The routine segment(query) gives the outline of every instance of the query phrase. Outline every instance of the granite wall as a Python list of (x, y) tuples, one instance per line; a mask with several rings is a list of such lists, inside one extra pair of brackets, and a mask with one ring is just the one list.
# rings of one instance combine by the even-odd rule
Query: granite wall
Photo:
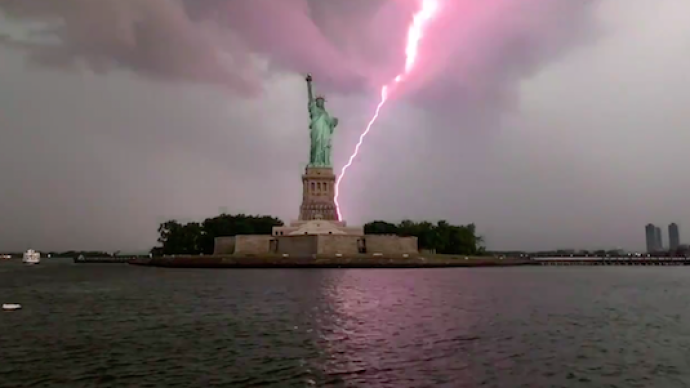
[[(392, 235), (368, 235), (364, 236), (332, 235), (306, 235), (284, 236), (260, 235), (239, 235), (230, 237), (215, 237), (214, 255), (241, 254), (286, 254), (294, 256), (303, 256), (317, 254), (333, 254), (352, 255), (361, 253), (374, 254), (378, 253), (385, 254), (418, 254), (418, 242), (416, 237), (400, 237)], [(366, 252), (359, 252), (359, 246), (366, 246)]]
[(381, 253), (388, 254), (418, 254), (418, 241), (417, 237), (401, 237), (393, 235), (365, 235), (366, 247), (366, 252), (369, 254)]
[(235, 251), (235, 236), (229, 236), (225, 237), (216, 237), (214, 240), (214, 250), (213, 255), (222, 255), (233, 254)]
[(270, 235), (237, 235), (235, 238), (235, 251), (232, 253), (241, 254), (264, 254), (271, 253), (271, 242), (274, 238)]
[(351, 254), (358, 254), (358, 240), (362, 239), (362, 236), (332, 235), (320, 235), (318, 241), (317, 253), (322, 254), (342, 254), (346, 255)]
[(277, 253), (297, 256), (304, 255), (312, 255), (317, 253), (318, 241), (319, 236), (311, 235), (306, 235), (302, 236), (280, 236), (276, 237), (277, 245)]

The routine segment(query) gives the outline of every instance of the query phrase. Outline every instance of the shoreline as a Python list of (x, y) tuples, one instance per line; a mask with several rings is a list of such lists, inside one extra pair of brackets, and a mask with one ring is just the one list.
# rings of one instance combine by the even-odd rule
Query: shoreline
[(129, 260), (128, 264), (141, 266), (175, 268), (233, 268), (237, 269), (244, 268), (250, 269), (269, 268), (362, 268), (448, 268), (530, 266), (539, 264), (529, 260), (508, 258), (504, 259), (495, 258), (448, 255), (413, 256), (408, 257), (394, 256), (385, 256), (359, 255), (336, 257), (331, 255), (298, 257), (288, 257), (269, 255), (264, 256), (236, 255), (224, 255), (222, 256), (191, 256), (159, 257)]

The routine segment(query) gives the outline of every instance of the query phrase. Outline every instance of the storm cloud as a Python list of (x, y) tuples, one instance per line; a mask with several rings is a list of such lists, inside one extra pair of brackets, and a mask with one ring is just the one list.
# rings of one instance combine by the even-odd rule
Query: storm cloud
[[(196, 219), (214, 215), (222, 208), (230, 212), (269, 213), (287, 220), (296, 217), (301, 193), (299, 175), (307, 156), (304, 72), (313, 73), (317, 89), (329, 96), (328, 108), (342, 120), (336, 135), (334, 163), (342, 167), (376, 102), (379, 87), (403, 67), (405, 34), (417, 1), (333, 0), (102, 0), (6, 0), (1, 2), (0, 91), (0, 153), (2, 190), (0, 212), (14, 222), (1, 224), (0, 247), (20, 250), (30, 244), (39, 249), (143, 249), (154, 243), (157, 223), (169, 218)], [(688, 64), (688, 30), (678, 16), (689, 13), (685, 1), (447, 0), (422, 41), (418, 66), (384, 111), (343, 184), (344, 215), (350, 223), (403, 218), (476, 222), (492, 248), (525, 248), (642, 246), (644, 224), (690, 221), (681, 193), (690, 183), (681, 168), (690, 120), (685, 107), (690, 99), (684, 70)]]
[[(337, 92), (363, 91), (378, 87), (399, 72), (403, 63), (406, 32), (412, 14), (418, 6), (418, 0), (350, 0), (106, 0), (97, 2), (85, 0), (9, 0), (0, 3), (0, 9), (15, 20), (35, 22), (30, 38), (7, 39), (13, 46), (24, 48), (35, 63), (62, 68), (86, 67), (98, 73), (120, 69), (126, 69), (150, 77), (230, 87), (234, 91), (242, 94), (259, 92), (268, 67), (280, 71), (312, 73), (327, 90)], [(468, 100), (503, 99), (515, 82), (582, 38), (590, 26), (592, 1), (544, 0), (496, 0), (479, 2), (466, 1), (442, 1), (439, 15), (428, 30), (421, 50), (418, 76), (413, 78), (408, 89), (421, 91), (420, 101), (453, 97)]]

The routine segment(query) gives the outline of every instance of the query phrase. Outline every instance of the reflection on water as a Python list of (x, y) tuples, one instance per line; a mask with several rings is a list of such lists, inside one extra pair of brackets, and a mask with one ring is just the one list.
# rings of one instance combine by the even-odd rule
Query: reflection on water
[[(456, 292), (446, 293), (424, 286), (422, 282), (433, 281), (433, 277), (440, 275), (438, 271), (399, 270), (390, 272), (372, 271), (344, 271), (325, 288), (326, 305), (331, 307), (325, 314), (320, 328), (322, 333), (322, 344), (331, 357), (324, 366), (327, 375), (343, 382), (383, 386), (388, 382), (400, 383), (408, 380), (409, 368), (420, 368), (424, 363), (425, 375), (430, 379), (437, 371), (447, 375), (448, 366), (444, 361), (450, 355), (456, 367), (467, 362), (463, 348), (477, 338), (466, 333), (473, 317), (462, 309), (455, 309), (450, 306), (465, 306), (468, 296)], [(440, 383), (444, 381), (441, 375), (435, 382)]]
[(115, 387), (265, 386), (272, 387), (527, 387), (680, 387), (690, 384), (687, 350), (690, 345), (689, 309), (690, 270), (662, 268), (544, 268), (395, 270), (184, 270), (131, 267), (124, 265), (74, 265), (66, 262), (32, 267), (0, 262), (0, 302), (23, 303), (23, 311), (0, 314), (1, 386), (77, 387), (82, 386)]

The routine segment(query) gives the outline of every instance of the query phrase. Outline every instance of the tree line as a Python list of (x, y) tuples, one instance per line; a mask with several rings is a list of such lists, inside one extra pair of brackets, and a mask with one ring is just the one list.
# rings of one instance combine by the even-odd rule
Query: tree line
[(153, 255), (192, 254), (213, 254), (215, 237), (255, 234), (271, 234), (273, 226), (280, 226), (284, 225), (280, 219), (269, 216), (258, 216), (241, 214), (235, 215), (222, 214), (216, 217), (206, 219), (202, 222), (190, 222), (183, 224), (175, 220), (170, 220), (159, 225), (158, 230), (159, 235), (158, 240), (159, 245), (150, 250)]
[(391, 234), (404, 237), (409, 236), (414, 236), (418, 238), (418, 243), (419, 249), (432, 250), (439, 254), (454, 254), (477, 255), (484, 253), (483, 238), (476, 233), (476, 227), (474, 224), (462, 225), (453, 225), (444, 220), (439, 221), (435, 224), (427, 221), (420, 222), (416, 222), (409, 220), (404, 220), (397, 224), (379, 220), (365, 224), (364, 228), (365, 234)]
[[(273, 227), (285, 225), (280, 219), (271, 216), (238, 214), (234, 215), (222, 214), (215, 217), (206, 219), (202, 222), (194, 222), (182, 223), (176, 220), (170, 220), (159, 225), (158, 230), (158, 245), (150, 250), (153, 255), (170, 255), (177, 254), (182, 255), (213, 254), (215, 237), (254, 234), (271, 234)], [(461, 225), (453, 225), (445, 221), (440, 221), (435, 224), (428, 222), (417, 222), (405, 220), (397, 224), (378, 220), (364, 224), (365, 234), (392, 234), (404, 237), (409, 236), (417, 236), (420, 249), (432, 250), (440, 254), (458, 254), (475, 255), (484, 253), (483, 239), (476, 234), (475, 224)]]

